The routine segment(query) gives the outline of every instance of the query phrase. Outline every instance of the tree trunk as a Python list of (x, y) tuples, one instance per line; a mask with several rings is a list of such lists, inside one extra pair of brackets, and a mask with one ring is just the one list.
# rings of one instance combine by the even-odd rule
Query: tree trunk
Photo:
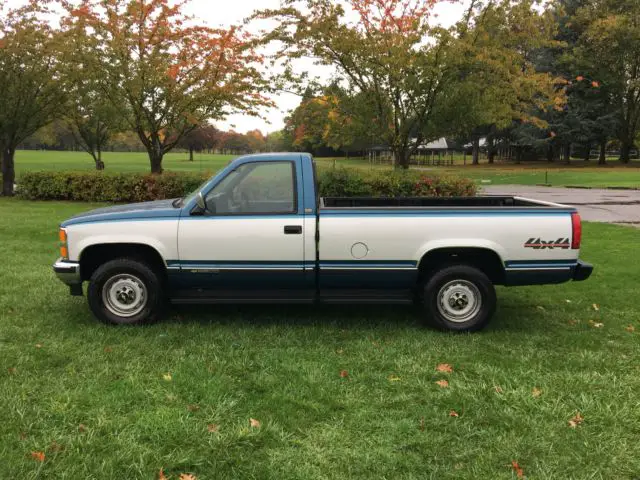
[(2, 150), (2, 175), (3, 179), (2, 194), (4, 196), (13, 196), (14, 192), (15, 173), (14, 160), (15, 149), (8, 147), (4, 147)]
[(601, 165), (605, 165), (606, 163), (606, 148), (607, 142), (606, 138), (600, 141), (600, 146), (598, 164)]
[(547, 148), (547, 160), (550, 164), (551, 163), (554, 161), (554, 152), (553, 145), (550, 143)]
[(399, 149), (394, 151), (394, 158), (395, 168), (401, 168), (405, 170), (409, 168), (409, 149)]
[(493, 164), (496, 153), (495, 144), (494, 145), (494, 140), (492, 140), (488, 142), (487, 151), (488, 162), (489, 164)]
[(563, 155), (565, 162), (565, 163), (570, 164), (571, 144), (570, 142), (567, 142), (563, 144)]
[(586, 144), (586, 149), (584, 157), (584, 161), (587, 162), (590, 160), (591, 143), (590, 142)]
[(621, 141), (620, 157), (619, 159), (621, 163), (629, 164), (628, 163), (630, 162), (630, 158), (631, 142), (625, 139)]
[(479, 144), (480, 140), (479, 137), (474, 137), (473, 141), (472, 142), (472, 164), (474, 165), (478, 165), (479, 163), (479, 151), (480, 147)]
[(163, 154), (158, 152), (149, 152), (149, 156), (151, 169), (151, 174), (162, 174), (163, 171), (162, 166)]
[(189, 161), (192, 162), (194, 161), (194, 149), (191, 147), (189, 147)]

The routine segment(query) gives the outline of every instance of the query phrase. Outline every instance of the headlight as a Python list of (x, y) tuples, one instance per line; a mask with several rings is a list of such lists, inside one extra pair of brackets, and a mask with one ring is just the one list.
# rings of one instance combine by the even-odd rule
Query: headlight
[(64, 259), (68, 259), (69, 256), (68, 251), (67, 234), (65, 229), (61, 228), (59, 230), (59, 240), (60, 256)]

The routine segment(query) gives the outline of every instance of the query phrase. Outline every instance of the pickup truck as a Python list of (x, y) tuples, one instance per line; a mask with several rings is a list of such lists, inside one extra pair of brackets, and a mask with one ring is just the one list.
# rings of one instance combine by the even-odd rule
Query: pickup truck
[(573, 207), (516, 197), (490, 196), (443, 198), (320, 198), (316, 184), (315, 162), (309, 153), (247, 155), (236, 159), (188, 197), (97, 209), (62, 222), (59, 232), (61, 257), (52, 268), (74, 295), (83, 295), (83, 282), (88, 281), (87, 295), (90, 308), (99, 321), (115, 324), (138, 324), (160, 319), (168, 301), (175, 304), (206, 303), (419, 303), (424, 318), (439, 328), (457, 331), (475, 331), (485, 326), (496, 310), (495, 284), (508, 286), (550, 284), (588, 279), (594, 267), (580, 260), (581, 220)]

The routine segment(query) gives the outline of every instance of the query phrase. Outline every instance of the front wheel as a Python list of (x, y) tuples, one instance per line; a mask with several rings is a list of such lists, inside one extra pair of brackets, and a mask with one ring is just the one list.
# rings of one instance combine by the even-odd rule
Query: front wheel
[(476, 268), (468, 265), (450, 265), (434, 272), (427, 280), (424, 286), (423, 297), (423, 304), (428, 321), (436, 327), (446, 330), (467, 332), (480, 330), (489, 322), (496, 308), (496, 295), (494, 287), (490, 280), (483, 272)]
[(153, 322), (161, 316), (164, 299), (163, 294), (163, 284), (158, 274), (145, 263), (132, 259), (122, 258), (107, 262), (99, 267), (91, 277), (87, 293), (90, 308), (95, 316), (104, 323), (121, 325), (126, 324), (140, 324)]

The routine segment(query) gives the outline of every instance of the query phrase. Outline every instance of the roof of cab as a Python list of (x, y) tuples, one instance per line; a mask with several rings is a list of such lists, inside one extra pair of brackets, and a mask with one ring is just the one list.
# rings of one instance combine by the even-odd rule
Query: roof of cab
[(297, 160), (301, 158), (311, 158), (311, 154), (302, 152), (278, 152), (276, 153), (270, 153), (254, 154), (242, 156), (237, 158), (233, 160), (233, 162), (258, 161), (274, 161), (278, 160), (289, 161), (293, 161)]

